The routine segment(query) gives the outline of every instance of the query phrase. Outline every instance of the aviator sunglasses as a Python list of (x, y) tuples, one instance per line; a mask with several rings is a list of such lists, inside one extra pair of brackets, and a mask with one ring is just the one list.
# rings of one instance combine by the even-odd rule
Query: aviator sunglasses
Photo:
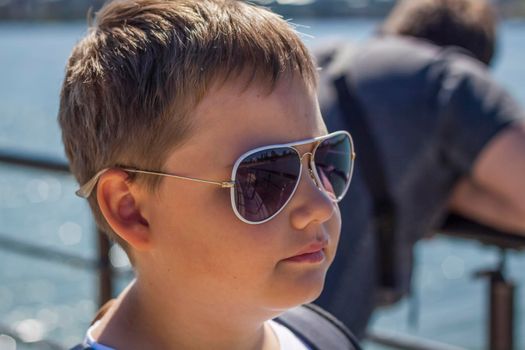
[[(249, 151), (240, 156), (234, 164), (230, 181), (219, 182), (159, 172), (123, 167), (116, 167), (126, 172), (169, 177), (216, 185), (230, 189), (232, 209), (237, 217), (242, 221), (249, 224), (259, 224), (269, 221), (281, 212), (293, 196), (297, 188), (301, 177), (304, 157), (309, 156), (309, 175), (319, 189), (326, 193), (333, 202), (339, 202), (347, 192), (351, 180), (355, 156), (352, 139), (349, 133), (345, 131), (337, 131), (327, 135), (305, 140), (284, 144), (279, 144), (260, 147)], [(79, 189), (76, 193), (79, 197), (88, 198), (95, 187), (101, 175), (111, 168), (105, 168), (99, 172)], [(300, 154), (296, 147), (308, 144), (314, 144), (313, 151)]]

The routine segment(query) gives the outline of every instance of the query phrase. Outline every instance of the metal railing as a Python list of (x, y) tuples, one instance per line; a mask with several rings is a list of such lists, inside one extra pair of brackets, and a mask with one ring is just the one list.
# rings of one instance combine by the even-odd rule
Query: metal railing
[[(49, 261), (57, 261), (73, 267), (98, 270), (99, 274), (99, 304), (101, 305), (112, 297), (113, 289), (113, 270), (109, 258), (110, 242), (106, 235), (97, 230), (98, 242), (98, 257), (96, 261), (83, 258), (74, 255), (43, 247), (33, 244), (11, 239), (4, 235), (0, 236), (1, 249), (9, 249), (24, 255), (40, 259), (45, 259)], [(68, 164), (64, 161), (29, 154), (0, 151), (0, 163), (16, 166), (48, 171), (56, 173), (69, 174), (70, 172)]]
[[(109, 256), (109, 252), (111, 244), (106, 235), (97, 230), (97, 258), (90, 259), (47, 247), (43, 247), (33, 243), (25, 242), (11, 238), (6, 233), (0, 233), (0, 249), (30, 258), (59, 263), (71, 267), (86, 270), (98, 271), (98, 302), (100, 306), (113, 297), (113, 293), (114, 277), (118, 274), (124, 273), (129, 275), (129, 271), (121, 272), (114, 270), (110, 262)], [(37, 170), (42, 170), (58, 174), (69, 174), (69, 166), (65, 161), (36, 156), (33, 154), (29, 154), (0, 151), (0, 163), (12, 166), (22, 167), (26, 167)], [(29, 346), (39, 349), (61, 349), (63, 348), (59, 345), (49, 341), (44, 340), (39, 342), (27, 344)], [(6, 326), (0, 325), (0, 334), (5, 334), (19, 342), (24, 343), (15, 331)]]
[(464, 217), (452, 214), (448, 216), (439, 232), (452, 237), (474, 240), (484, 245), (499, 248), (499, 259), (497, 265), (474, 272), (474, 278), (486, 278), (488, 282), (487, 299), (488, 303), (487, 312), (488, 317), (486, 326), (487, 334), (487, 348), (491, 350), (512, 350), (515, 346), (515, 308), (516, 304), (515, 299), (516, 290), (514, 282), (508, 278), (506, 269), (507, 251), (512, 250), (525, 250), (525, 234), (521, 232), (504, 232), (470, 220)]
[(367, 331), (366, 338), (368, 341), (394, 349), (413, 350), (465, 350), (464, 348), (422, 338), (400, 333), (382, 330), (380, 331), (377, 330)]
[[(97, 229), (97, 258), (91, 259), (85, 258), (69, 253), (10, 238), (5, 234), (0, 233), (0, 249), (31, 258), (64, 264), (74, 268), (93, 270), (98, 272), (99, 286), (98, 302), (100, 306), (113, 297), (114, 278), (122, 273), (131, 275), (131, 271), (119, 271), (114, 269), (110, 263), (109, 254), (111, 243), (105, 234)], [(368, 333), (366, 339), (371, 342), (395, 349), (432, 350), (456, 350), (461, 348), (454, 346), (404, 334), (374, 330)], [(69, 166), (65, 161), (36, 156), (32, 154), (28, 154), (0, 151), (0, 163), (20, 167), (27, 167), (37, 170), (42, 170), (60, 174), (69, 174)], [(489, 321), (490, 337), (489, 342), (491, 350), (502, 349), (511, 350), (513, 332), (498, 327), (499, 320), (508, 320), (505, 325), (511, 329), (514, 325), (508, 323), (509, 315), (492, 314)], [(479, 239), (476, 229), (463, 223), (458, 226), (456, 222), (448, 231), (453, 235), (457, 235), (472, 239)], [(515, 237), (503, 233), (503, 243), (499, 244), (503, 249), (511, 248), (517, 244), (525, 246), (525, 237)], [(60, 345), (47, 341), (32, 343), (35, 348), (57, 350), (62, 349)], [(24, 342), (15, 332), (0, 324), (0, 334), (7, 334), (17, 341)], [(491, 281), (495, 281), (501, 287), (502, 269), (495, 271), (488, 271), (501, 278), (492, 278)], [(498, 246), (498, 240), (494, 240), (493, 235), (487, 235), (486, 243)], [(509, 304), (508, 297), (513, 298), (513, 295), (505, 295), (498, 301)], [(492, 297), (490, 311), (494, 308)]]

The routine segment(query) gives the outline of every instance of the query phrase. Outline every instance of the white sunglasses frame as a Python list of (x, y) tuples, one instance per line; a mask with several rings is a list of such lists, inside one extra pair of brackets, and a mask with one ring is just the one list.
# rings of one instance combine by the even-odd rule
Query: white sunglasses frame
[[(342, 193), (336, 198), (328, 196), (333, 202), (339, 202), (344, 196), (348, 190), (352, 178), (354, 165), (355, 155), (353, 141), (351, 135), (346, 131), (338, 131), (318, 137), (289, 143), (283, 144), (277, 144), (259, 147), (246, 152), (239, 157), (235, 163), (232, 170), (231, 180), (235, 185), (237, 170), (242, 162), (251, 155), (261, 151), (277, 148), (289, 148), (296, 152), (300, 160), (300, 164), (299, 175), (292, 192), (284, 204), (273, 214), (267, 218), (261, 221), (250, 221), (244, 218), (238, 211), (235, 199), (235, 189), (232, 187), (230, 192), (231, 196), (231, 204), (234, 212), (240, 220), (248, 224), (261, 224), (269, 221), (279, 214), (286, 207), (293, 197), (298, 187), (303, 169), (303, 164), (302, 160), (306, 155), (310, 155), (309, 166), (310, 176), (318, 188), (324, 192), (329, 192), (323, 186), (315, 165), (315, 153), (321, 143), (327, 139), (341, 135), (346, 135), (349, 140), (351, 148), (351, 167), (348, 176), (348, 181)], [(306, 152), (301, 155), (295, 147), (316, 142), (314, 149), (310, 152)]]
[[(302, 160), (306, 155), (310, 155), (309, 166), (310, 176), (318, 188), (325, 192), (329, 192), (321, 186), (322, 182), (316, 169), (314, 160), (316, 151), (319, 145), (325, 140), (340, 135), (346, 135), (349, 140), (351, 148), (351, 167), (348, 176), (348, 181), (342, 193), (336, 198), (329, 196), (332, 201), (337, 203), (344, 197), (350, 185), (353, 173), (354, 163), (356, 156), (353, 141), (351, 135), (346, 131), (342, 130), (314, 138), (283, 144), (276, 144), (259, 147), (246, 152), (239, 157), (234, 164), (230, 181), (215, 181), (183, 176), (160, 172), (145, 170), (123, 167), (108, 167), (103, 169), (98, 172), (75, 192), (77, 196), (84, 198), (88, 198), (93, 191), (100, 177), (106, 172), (111, 169), (119, 169), (126, 172), (160, 176), (193, 181), (203, 183), (217, 185), (223, 188), (229, 188), (232, 208), (236, 216), (242, 221), (248, 224), (261, 224), (267, 222), (272, 219), (282, 211), (290, 201), (295, 193), (300, 181), (301, 176), (299, 175), (294, 188), (287, 201), (283, 204), (279, 210), (267, 218), (261, 221), (251, 221), (244, 218), (239, 212), (236, 205), (235, 196), (235, 184), (237, 171), (240, 165), (246, 158), (255, 153), (266, 150), (276, 148), (289, 148), (294, 150), (297, 154), (300, 160), (300, 165), (299, 174), (302, 174), (303, 168)], [(314, 149), (310, 152), (306, 152), (301, 155), (295, 147), (316, 142)]]

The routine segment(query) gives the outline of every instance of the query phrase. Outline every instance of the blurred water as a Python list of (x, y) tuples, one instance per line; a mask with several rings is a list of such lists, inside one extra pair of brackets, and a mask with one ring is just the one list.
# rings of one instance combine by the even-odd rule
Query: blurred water
[[(72, 47), (86, 31), (84, 23), (54, 24), (11, 24), (0, 24), (0, 149), (28, 151), (60, 159), (64, 159), (56, 117), (60, 87), (66, 61)], [(417, 328), (410, 328), (406, 322), (410, 303), (406, 300), (393, 308), (375, 313), (374, 328), (414, 334), (459, 345), (471, 349), (482, 349), (485, 339), (485, 282), (470, 278), (474, 270), (494, 265), (497, 255), (494, 250), (481, 247), (476, 243), (439, 238), (419, 244), (417, 250), (419, 264), (416, 274), (416, 286), (420, 304), (419, 323)], [(9, 324), (31, 341), (43, 338), (51, 339), (61, 344), (71, 345), (82, 338), (88, 322), (95, 309), (97, 280), (93, 273), (21, 256), (0, 249), (0, 324)], [(72, 195), (76, 186), (71, 176), (58, 176), (48, 173), (0, 165), (0, 233), (26, 241), (88, 257), (94, 257), (96, 243), (92, 233), (93, 229), (86, 203)], [(501, 53), (494, 74), (522, 102), (525, 98), (525, 70), (521, 67), (525, 59), (525, 22), (506, 22), (501, 29), (502, 38)], [(337, 37), (345, 37), (357, 41), (364, 39), (373, 31), (376, 22), (368, 20), (294, 20), (309, 46)], [(509, 263), (510, 276), (520, 284), (525, 283), (525, 254), (512, 254)], [(523, 288), (518, 290), (518, 329), (519, 348), (525, 349), (524, 322), (520, 315), (525, 311)], [(12, 341), (0, 335), (0, 349), (12, 349)], [(367, 350), (381, 347), (367, 345)], [(18, 349), (33, 348), (18, 345)]]

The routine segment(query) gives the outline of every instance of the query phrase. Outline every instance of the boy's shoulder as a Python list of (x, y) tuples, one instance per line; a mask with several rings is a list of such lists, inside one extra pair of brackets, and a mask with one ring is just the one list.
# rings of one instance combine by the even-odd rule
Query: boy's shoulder
[[(356, 339), (343, 323), (319, 306), (312, 304), (305, 304), (289, 310), (273, 320), (287, 328), (306, 344), (312, 350), (357, 350), (361, 349)], [(95, 318), (95, 321), (100, 318), (113, 302), (113, 300), (102, 307)], [(93, 350), (89, 345), (80, 344), (69, 350)]]

